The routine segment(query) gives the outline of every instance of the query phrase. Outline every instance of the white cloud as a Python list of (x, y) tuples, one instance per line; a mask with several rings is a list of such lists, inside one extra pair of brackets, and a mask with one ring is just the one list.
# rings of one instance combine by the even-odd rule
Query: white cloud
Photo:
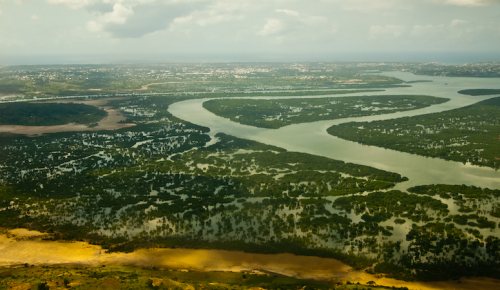
[(276, 12), (286, 14), (284, 15), (292, 16), (296, 17), (300, 15), (300, 13), (294, 10), (288, 9), (276, 9)]
[[(500, 44), (498, 36), (500, 31), (497, 6), (492, 6), (500, 0), (324, 0), (307, 1), (287, 0), (83, 0), (25, 0), (22, 6), (16, 4), (18, 0), (0, 0), (0, 8), (3, 12), (2, 21), (7, 23), (0, 28), (1, 35), (31, 43), (36, 47), (37, 35), (47, 35), (38, 45), (38, 49), (50, 51), (64, 50), (81, 52), (92, 51), (116, 50), (117, 44), (125, 52), (142, 53), (146, 51), (164, 52), (207, 51), (215, 52), (256, 51), (260, 50), (281, 51), (285, 48), (292, 51), (329, 53), (333, 51), (376, 51), (393, 50), (397, 47), (419, 50), (440, 49), (457, 50), (468, 38), (468, 47), (478, 50), (499, 50)], [(66, 38), (60, 42), (66, 44), (65, 48), (47, 43), (46, 39), (56, 37), (67, 31)], [(15, 19), (29, 20), (14, 31), (8, 28), (17, 25)], [(29, 18), (33, 15), (39, 15), (40, 19), (35, 27)], [(72, 33), (76, 28), (80, 29), (78, 33)]]
[(421, 24), (415, 24), (417, 25), (413, 25), (412, 30), (411, 28), (410, 34), (415, 37), (428, 37), (426, 38), (433, 36), (437, 34), (441, 34), (445, 27), (445, 25), (439, 24), (441, 25)]
[(339, 1), (336, 1), (344, 10), (362, 12), (370, 13), (374, 11), (379, 11), (383, 10), (386, 11), (392, 9), (399, 9), (405, 6), (405, 1), (397, 0), (343, 0)]
[(369, 32), (370, 38), (374, 39), (382, 37), (387, 37), (396, 38), (401, 36), (405, 31), (405, 27), (401, 25), (371, 25), (369, 29)]
[(326, 17), (312, 14), (308, 14), (304, 9), (279, 8), (281, 9), (274, 9), (272, 16), (268, 18), (257, 32), (258, 36), (268, 37), (276, 43), (282, 44), (285, 43), (293, 43), (302, 42), (312, 43), (318, 41), (326, 42), (330, 40), (332, 35), (336, 34), (338, 30), (338, 26)]
[(486, 30), (484, 26), (479, 24), (470, 22), (462, 19), (453, 19), (447, 23), (419, 25), (414, 25), (410, 31), (410, 35), (416, 39), (425, 42), (443, 42), (441, 43), (450, 42), (455, 42), (457, 41), (462, 44), (470, 41), (474, 41), (478, 35), (484, 34)]
[(450, 23), (450, 27), (454, 28), (462, 26), (468, 23), (469, 22), (461, 19), (453, 19)]
[(283, 31), (285, 27), (284, 23), (280, 20), (275, 18), (270, 18), (272, 19), (268, 19), (264, 26), (262, 28), (257, 34), (263, 36), (268, 36), (275, 35), (282, 32)]
[(498, 0), (446, 0), (445, 3), (450, 5), (463, 6), (484, 6), (490, 4), (500, 3), (500, 1)]
[(72, 9), (79, 9), (88, 6), (97, 2), (99, 2), (95, 0), (48, 0), (48, 3), (56, 5), (64, 5)]
[(84, 8), (93, 15), (91, 19), (87, 21), (87, 29), (92, 32), (106, 32), (117, 38), (129, 38), (140, 37), (153, 32), (166, 29), (177, 17), (186, 16), (190, 12), (200, 7), (203, 7), (208, 0), (105, 0), (47, 0), (50, 4), (57, 5), (63, 5), (72, 9), (80, 9)]
[(228, 22), (232, 22), (242, 20), (253, 6), (247, 2), (243, 1), (226, 1), (222, 0), (220, 1), (215, 1), (206, 7), (200, 7), (199, 9), (195, 9), (189, 15), (182, 15), (174, 19), (173, 23), (174, 29), (181, 28), (185, 28), (191, 25), (195, 25), (203, 27)]
[(130, 16), (134, 14), (134, 12), (131, 7), (127, 7), (120, 3), (114, 4), (111, 12), (105, 13), (99, 16), (94, 20), (92, 20), (87, 23), (87, 27), (90, 31), (97, 32), (101, 31), (105, 29), (107, 25), (120, 24), (124, 24)]

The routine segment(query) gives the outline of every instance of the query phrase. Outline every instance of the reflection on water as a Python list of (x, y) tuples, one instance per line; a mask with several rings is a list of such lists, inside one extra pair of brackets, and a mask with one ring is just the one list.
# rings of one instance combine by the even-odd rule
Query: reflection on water
[[(169, 107), (169, 111), (176, 117), (211, 129), (211, 134), (224, 133), (237, 137), (253, 140), (295, 151), (318, 155), (399, 173), (409, 178), (409, 181), (398, 185), (397, 188), (402, 189), (421, 184), (463, 184), (494, 188), (500, 188), (500, 172), (490, 168), (482, 167), (434, 158), (425, 157), (377, 147), (359, 144), (329, 135), (326, 131), (329, 126), (354, 121), (369, 121), (389, 119), (439, 112), (466, 106), (493, 97), (491, 96), (467, 96), (456, 93), (462, 89), (485, 88), (500, 88), (500, 80), (491, 78), (460, 78), (420, 76), (402, 72), (392, 72), (386, 74), (406, 81), (419, 80), (432, 80), (432, 82), (413, 83), (412, 87), (394, 88), (379, 92), (326, 96), (310, 96), (315, 98), (322, 97), (338, 97), (368, 95), (407, 94), (428, 95), (449, 98), (450, 101), (425, 108), (409, 111), (372, 116), (339, 119), (291, 125), (277, 129), (258, 128), (233, 122), (228, 119), (217, 116), (203, 108), (202, 103), (210, 99), (196, 99), (175, 103)], [(277, 97), (261, 97), (267, 99), (274, 99)]]

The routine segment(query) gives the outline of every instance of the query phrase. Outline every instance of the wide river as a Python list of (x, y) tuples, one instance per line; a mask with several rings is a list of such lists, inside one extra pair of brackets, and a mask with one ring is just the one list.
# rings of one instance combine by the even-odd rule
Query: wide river
[[(409, 178), (409, 181), (400, 184), (396, 187), (402, 190), (414, 185), (431, 184), (463, 184), (494, 188), (500, 188), (500, 172), (490, 168), (426, 157), (373, 146), (364, 145), (342, 139), (329, 135), (326, 131), (330, 126), (352, 121), (369, 121), (389, 119), (444, 111), (466, 106), (494, 96), (467, 96), (456, 93), (460, 90), (478, 88), (500, 88), (500, 78), (472, 78), (419, 76), (404, 72), (391, 72), (384, 75), (394, 76), (405, 81), (426, 80), (431, 82), (421, 82), (411, 83), (412, 87), (392, 88), (379, 92), (344, 94), (340, 95), (308, 96), (299, 98), (338, 97), (368, 95), (409, 94), (428, 95), (449, 98), (448, 102), (416, 110), (371, 116), (339, 119), (289, 125), (278, 129), (266, 129), (240, 124), (214, 114), (203, 108), (202, 104), (211, 98), (187, 100), (172, 104), (169, 108), (169, 112), (179, 118), (192, 123), (210, 128), (210, 134), (223, 133), (237, 137), (256, 141), (284, 148), (290, 151), (302, 152), (369, 166), (385, 170), (399, 173)], [(298, 98), (294, 97), (252, 97), (263, 99)]]

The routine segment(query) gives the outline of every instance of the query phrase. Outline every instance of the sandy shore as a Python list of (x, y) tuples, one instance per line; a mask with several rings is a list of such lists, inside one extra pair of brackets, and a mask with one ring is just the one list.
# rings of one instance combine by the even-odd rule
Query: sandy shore
[(61, 125), (45, 126), (34, 126), (12, 125), (0, 125), (0, 133), (11, 133), (31, 136), (35, 136), (50, 133), (66, 132), (87, 131), (114, 130), (124, 128), (128, 128), (136, 125), (132, 123), (119, 123), (126, 119), (121, 112), (106, 105), (112, 98), (105, 98), (107, 99), (87, 100), (83, 100), (75, 99), (46, 101), (46, 102), (59, 103), (68, 103), (83, 104), (95, 106), (106, 111), (108, 115), (98, 122), (97, 126), (91, 127), (82, 124), (70, 123)]
[(0, 234), (0, 266), (8, 266), (26, 263), (35, 265), (48, 264), (80, 264), (93, 266), (100, 265), (109, 265), (152, 266), (175, 269), (188, 269), (200, 271), (231, 271), (235, 272), (253, 270), (273, 272), (300, 278), (341, 281), (351, 281), (363, 283), (373, 281), (378, 285), (401, 287), (407, 287), (411, 289), (431, 290), (444, 289), (497, 289), (500, 285), (500, 280), (485, 278), (465, 278), (460, 281), (448, 281), (427, 283), (419, 282), (409, 282), (381, 277), (354, 270), (345, 264), (335, 259), (295, 255), (291, 254), (254, 254), (237, 251), (157, 248), (151, 249), (142, 249), (129, 253), (108, 253), (100, 247), (83, 242), (46, 241), (41, 239), (45, 234), (24, 229), (16, 229)]

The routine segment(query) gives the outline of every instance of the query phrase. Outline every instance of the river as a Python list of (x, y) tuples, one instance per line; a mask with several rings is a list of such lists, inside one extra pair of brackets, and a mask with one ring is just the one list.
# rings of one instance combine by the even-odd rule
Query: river
[[(500, 78), (476, 78), (419, 76), (405, 72), (383, 73), (406, 81), (425, 80), (429, 81), (412, 83), (410, 87), (390, 88), (384, 91), (376, 92), (318, 96), (306, 96), (302, 98), (337, 97), (372, 95), (429, 95), (439, 97), (450, 98), (448, 102), (443, 103), (416, 110), (371, 116), (338, 119), (289, 125), (278, 129), (261, 128), (240, 124), (214, 114), (203, 108), (203, 103), (214, 98), (194, 99), (174, 103), (168, 109), (171, 114), (179, 118), (192, 123), (210, 128), (211, 134), (223, 133), (237, 137), (256, 141), (280, 147), (291, 151), (302, 152), (372, 167), (398, 173), (409, 178), (409, 181), (398, 184), (395, 188), (404, 190), (411, 186), (427, 184), (463, 184), (494, 188), (500, 188), (500, 172), (488, 167), (483, 167), (435, 158), (426, 157), (373, 146), (364, 145), (332, 136), (325, 131), (331, 126), (352, 121), (370, 121), (381, 120), (439, 112), (467, 106), (495, 96), (469, 96), (458, 94), (458, 90), (480, 88), (487, 89), (500, 88)], [(252, 99), (270, 99), (299, 98), (293, 95), (292, 97), (252, 97)]]

